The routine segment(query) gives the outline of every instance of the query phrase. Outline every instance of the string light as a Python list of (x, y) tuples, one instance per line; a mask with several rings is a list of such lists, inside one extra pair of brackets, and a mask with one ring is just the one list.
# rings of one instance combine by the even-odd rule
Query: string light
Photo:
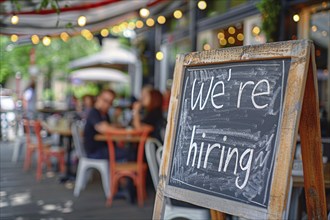
[(47, 36), (44, 36), (42, 40), (43, 45), (45, 46), (49, 46), (51, 43), (51, 38)]
[(223, 32), (219, 32), (217, 36), (219, 40), (220, 39), (225, 38), (225, 36)]
[(228, 30), (229, 34), (235, 34), (236, 31), (234, 27), (229, 27)]
[(146, 8), (141, 8), (139, 13), (142, 18), (145, 18), (149, 16), (150, 15), (150, 11)]
[(201, 10), (205, 10), (207, 6), (207, 3), (203, 0), (201, 1), (199, 1), (198, 4), (198, 8)]
[(256, 36), (260, 34), (260, 28), (258, 26), (254, 26), (252, 30), (252, 33)]
[(10, 38), (12, 42), (17, 42), (19, 38), (16, 34), (11, 35), (11, 38)]
[(146, 21), (147, 26), (151, 27), (154, 26), (155, 22), (152, 18), (148, 18)]
[(137, 20), (135, 25), (136, 25), (137, 28), (141, 28), (145, 25), (144, 24), (141, 20)]
[(119, 26), (119, 27), (122, 31), (128, 28), (128, 23), (126, 22), (122, 22)]
[(136, 25), (134, 25), (136, 24), (132, 21), (128, 23), (128, 29), (133, 30), (134, 30)]
[(296, 13), (293, 17), (294, 22), (298, 22), (300, 20), (300, 16), (297, 14)]
[(237, 36), (237, 38), (239, 41), (243, 41), (244, 39), (244, 35), (241, 33), (240, 32)]
[(210, 45), (206, 43), (206, 44), (203, 45), (203, 49), (206, 50), (210, 50), (211, 48), (211, 46)]
[(221, 46), (225, 46), (227, 44), (227, 40), (225, 38), (221, 38), (223, 39), (220, 39), (220, 44)]
[(312, 26), (312, 31), (315, 32), (318, 30), (317, 26), (315, 25)]
[(106, 37), (110, 34), (109, 33), (108, 29), (102, 29), (100, 33), (102, 37)]
[(78, 25), (81, 27), (85, 26), (87, 22), (87, 18), (84, 16), (80, 16), (77, 21), (78, 21)]
[(65, 32), (63, 32), (60, 34), (60, 38), (65, 42), (67, 42), (68, 41), (70, 36)]
[(89, 32), (90, 31), (86, 29), (82, 29), (84, 30), (81, 30), (81, 35), (84, 36), (88, 34)]
[(327, 31), (322, 31), (322, 36), (325, 37), (329, 34), (328, 33)]
[(37, 36), (39, 35), (32, 35), (31, 38), (32, 43), (34, 44), (38, 44), (40, 41), (39, 37)]
[(19, 17), (17, 15), (13, 15), (11, 18), (11, 22), (14, 26), (15, 25), (19, 22)]
[(182, 14), (183, 15), (181, 11), (179, 10), (175, 10), (173, 14), (173, 16), (177, 19), (178, 19), (182, 18)]
[(160, 24), (164, 24), (166, 22), (166, 18), (165, 17), (161, 15), (161, 17), (160, 15), (157, 19), (157, 22)]
[(89, 30), (85, 29), (84, 28), (81, 32), (82, 36), (86, 39), (88, 40), (92, 40), (93, 39), (93, 35)]
[(160, 61), (160, 60), (164, 59), (162, 58), (164, 57), (162, 52), (160, 51), (159, 50), (156, 54), (156, 59)]
[(93, 39), (93, 35), (91, 34), (92, 35), (87, 35), (85, 38), (89, 41)]
[(231, 44), (235, 44), (235, 38), (233, 37), (229, 37), (228, 39), (228, 43)]
[(114, 26), (112, 29), (112, 32), (116, 34), (120, 32), (120, 31), (118, 26)]

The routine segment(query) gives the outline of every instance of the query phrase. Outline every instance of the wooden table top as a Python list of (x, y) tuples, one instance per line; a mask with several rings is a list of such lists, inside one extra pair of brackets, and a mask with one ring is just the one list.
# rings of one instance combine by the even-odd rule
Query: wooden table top
[[(119, 136), (113, 135), (112, 138), (112, 140), (117, 141), (122, 141), (127, 142), (138, 143), (141, 139), (140, 137), (132, 136), (129, 135), (125, 136), (121, 136), (123, 135)], [(95, 135), (95, 140), (100, 141), (107, 141), (107, 135), (103, 134), (97, 134), (99, 135)]]
[(49, 125), (47, 122), (43, 122), (42, 124), (48, 132), (53, 133), (59, 134), (60, 135), (69, 137), (72, 136), (72, 133), (70, 128), (68, 124), (66, 123), (58, 123), (54, 126)]
[[(330, 188), (330, 163), (325, 163), (327, 164), (323, 164), (324, 174), (324, 178), (325, 188)], [(302, 176), (293, 176), (293, 186), (296, 187), (304, 187), (304, 177)]]

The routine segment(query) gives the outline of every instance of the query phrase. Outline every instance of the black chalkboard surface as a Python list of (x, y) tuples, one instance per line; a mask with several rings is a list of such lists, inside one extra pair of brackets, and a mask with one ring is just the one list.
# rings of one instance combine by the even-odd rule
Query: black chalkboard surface
[(170, 170), (169, 185), (240, 202), (260, 207), (268, 207), (269, 195), (275, 156), (277, 148), (276, 141), (280, 127), (281, 112), (291, 59), (275, 59), (273, 60), (250, 61), (235, 63), (218, 64), (203, 66), (189, 66), (185, 68), (181, 91), (176, 136), (175, 136), (172, 165)]

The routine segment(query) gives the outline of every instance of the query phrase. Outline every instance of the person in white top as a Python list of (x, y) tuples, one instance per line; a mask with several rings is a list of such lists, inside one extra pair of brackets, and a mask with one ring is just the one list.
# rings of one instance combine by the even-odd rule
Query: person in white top
[(36, 111), (36, 95), (35, 86), (35, 82), (36, 81), (32, 80), (29, 85), (25, 90), (23, 94), (23, 104), (24, 112), (26, 117), (31, 119), (34, 118)]

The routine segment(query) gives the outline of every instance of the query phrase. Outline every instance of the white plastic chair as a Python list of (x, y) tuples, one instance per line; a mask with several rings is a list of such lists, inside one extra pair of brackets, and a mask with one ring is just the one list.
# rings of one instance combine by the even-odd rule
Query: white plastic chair
[[(169, 219), (182, 218), (194, 220), (199, 220), (210, 219), (210, 213), (208, 209), (204, 209), (184, 207), (172, 205), (170, 199), (166, 199), (164, 219)], [(163, 147), (161, 143), (156, 139), (152, 138), (148, 138), (146, 144), (145, 149), (146, 157), (152, 179), (155, 189), (157, 189), (159, 178), (159, 170), (161, 162)]]
[(79, 196), (81, 190), (85, 188), (90, 177), (91, 176), (90, 169), (93, 168), (99, 171), (101, 175), (103, 187), (106, 198), (110, 197), (109, 182), (109, 164), (108, 160), (104, 159), (91, 159), (86, 157), (86, 154), (82, 144), (82, 140), (81, 133), (83, 126), (83, 122), (77, 121), (73, 123), (71, 128), (72, 132), (73, 142), (75, 147), (76, 153), (79, 159), (76, 177), (74, 192), (74, 196), (77, 197)]

